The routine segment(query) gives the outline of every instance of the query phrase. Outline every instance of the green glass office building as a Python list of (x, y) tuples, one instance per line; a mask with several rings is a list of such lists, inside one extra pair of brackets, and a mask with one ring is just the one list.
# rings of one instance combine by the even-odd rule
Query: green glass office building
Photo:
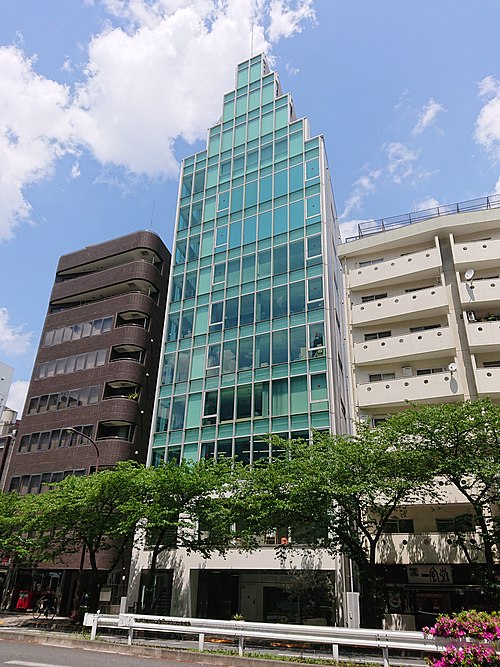
[[(348, 428), (344, 351), (341, 276), (336, 249), (339, 237), (323, 136), (310, 137), (308, 120), (297, 118), (290, 94), (283, 94), (277, 74), (270, 71), (265, 56), (259, 55), (237, 66), (236, 88), (224, 96), (222, 117), (208, 132), (207, 149), (183, 160), (164, 340), (164, 355), (150, 449), (150, 463), (155, 464), (162, 460), (233, 456), (247, 463), (272, 455), (265, 434), (308, 438), (312, 429), (345, 432)], [(246, 565), (269, 576), (279, 563), (256, 561), (247, 556)], [(203, 613), (193, 591), (183, 610), (193, 614)], [(235, 572), (244, 572), (228, 558), (225, 564)], [(186, 585), (207, 587), (186, 575)], [(238, 598), (245, 584), (240, 576)]]
[(236, 89), (224, 96), (222, 119), (209, 130), (207, 150), (183, 160), (162, 370), (152, 451), (152, 463), (162, 459), (235, 456), (246, 462), (269, 456), (268, 444), (260, 436), (275, 432), (288, 437), (307, 436), (311, 428), (345, 431), (346, 398), (344, 390), (341, 325), (341, 296), (336, 249), (338, 235), (323, 137), (310, 138), (307, 119), (297, 119), (290, 94), (282, 94), (277, 74), (269, 71), (265, 57), (259, 56), (238, 66)]

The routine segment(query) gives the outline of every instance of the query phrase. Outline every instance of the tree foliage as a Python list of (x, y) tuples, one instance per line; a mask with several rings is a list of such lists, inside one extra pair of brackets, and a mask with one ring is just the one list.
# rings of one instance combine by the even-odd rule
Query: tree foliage
[(500, 589), (495, 576), (495, 562), (500, 556), (500, 517), (499, 513), (500, 499), (500, 408), (487, 399), (449, 404), (413, 406), (408, 410), (391, 418), (387, 427), (396, 446), (400, 447), (401, 443), (424, 453), (434, 474), (459, 491), (472, 508), (475, 530), (480, 536), (480, 543), (473, 542), (461, 531), (457, 531), (456, 536), (466, 558), (471, 565), (491, 604), (500, 604)]
[[(143, 484), (141, 472), (142, 468), (131, 462), (120, 463), (112, 470), (104, 470), (87, 477), (69, 476), (39, 497), (40, 501), (40, 509), (37, 522), (41, 529), (51, 537), (47, 545), (47, 559), (56, 559), (68, 554), (87, 552), (91, 569), (91, 578), (89, 595), (91, 611), (97, 609), (100, 588), (105, 582), (108, 573), (114, 569), (125, 550), (133, 542), (136, 526), (142, 514)], [(107, 553), (107, 567), (104, 568), (98, 557)]]
[(110, 569), (133, 543), (138, 525), (152, 552), (146, 606), (153, 606), (155, 570), (161, 552), (181, 547), (208, 557), (215, 552), (223, 555), (232, 546), (251, 551), (260, 545), (257, 536), (281, 528), (292, 540), (277, 549), (282, 556), (292, 548), (325, 549), (333, 554), (346, 554), (355, 564), (361, 586), (362, 622), (370, 627), (380, 623), (385, 607), (385, 586), (377, 575), (380, 541), (391, 518), (420, 500), (447, 502), (436, 479), (455, 487), (470, 505), (481, 540), (476, 545), (457, 531), (457, 539), (492, 605), (500, 601), (494, 566), (500, 554), (500, 450), (499, 446), (500, 408), (485, 400), (472, 402), (412, 407), (374, 428), (360, 422), (353, 437), (316, 433), (311, 441), (284, 442), (273, 437), (274, 451), (284, 450), (284, 456), (245, 467), (232, 460), (168, 463), (153, 469), (129, 462), (87, 477), (69, 477), (38, 496), (0, 495), (0, 552), (16, 564), (47, 562), (83, 551), (88, 554), (92, 575), (91, 607), (97, 607), (100, 587), (108, 573), (100, 568), (99, 556), (106, 553)]
[(215, 552), (224, 554), (233, 543), (234, 537), (233, 524), (235, 520), (234, 507), (231, 501), (237, 474), (232, 461), (222, 459), (221, 461), (203, 460), (196, 462), (182, 461), (179, 465), (175, 460), (157, 467), (143, 470), (145, 501), (142, 511), (145, 539), (152, 549), (145, 604), (148, 611), (154, 607), (154, 585), (158, 558), (162, 552), (171, 549), (182, 548), (199, 553), (206, 557)]
[(41, 503), (40, 496), (21, 496), (16, 493), (1, 493), (0, 498), (0, 554), (10, 561), (11, 565), (22, 565), (47, 560), (49, 556), (47, 548), (49, 539), (40, 528), (38, 523)]
[(356, 563), (362, 587), (362, 608), (364, 624), (371, 626), (380, 623), (385, 605), (384, 587), (376, 575), (376, 557), (377, 547), (387, 522), (397, 509), (415, 500), (426, 491), (430, 493), (432, 476), (421, 452), (417, 449), (395, 448), (385, 428), (370, 429), (366, 424), (359, 424), (357, 434), (351, 437), (316, 432), (312, 442), (298, 441), (284, 443), (287, 455), (255, 470), (243, 487), (244, 501), (241, 505), (247, 508), (245, 520), (256, 531), (264, 532), (278, 526), (288, 526), (291, 531), (291, 543), (283, 549), (293, 548), (297, 542), (314, 548), (321, 547), (333, 553), (344, 553)]

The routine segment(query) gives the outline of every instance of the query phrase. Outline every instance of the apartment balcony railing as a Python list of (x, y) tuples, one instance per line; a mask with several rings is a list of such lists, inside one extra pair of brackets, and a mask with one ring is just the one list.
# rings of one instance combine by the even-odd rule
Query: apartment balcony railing
[(354, 345), (354, 356), (356, 365), (384, 363), (390, 360), (395, 362), (412, 360), (420, 357), (433, 358), (450, 355), (455, 356), (455, 345), (450, 327), (445, 327), (420, 332), (394, 336), (370, 341), (361, 342)]
[(428, 278), (434, 278), (439, 274), (442, 262), (439, 249), (434, 247), (397, 258), (353, 269), (349, 273), (349, 285), (351, 289), (355, 289), (368, 286), (375, 287), (382, 285), (397, 284), (403, 280), (407, 283), (415, 279), (424, 280)]
[(492, 240), (457, 242), (453, 245), (453, 254), (455, 266), (459, 271), (464, 271), (470, 268), (479, 269), (486, 269), (498, 266), (498, 258), (500, 255), (500, 239), (490, 239)]
[(472, 310), (477, 307), (488, 308), (494, 308), (500, 305), (500, 278), (492, 278), (490, 279), (475, 279), (471, 281), (461, 283), (460, 288), (461, 300), (462, 304), (466, 310)]
[[(399, 564), (397, 565), (444, 563), (463, 564), (467, 563), (463, 548), (458, 544), (456, 535), (452, 533), (432, 533), (420, 533), (412, 534), (398, 533), (384, 534), (379, 542), (377, 552), (377, 562), (383, 564)], [(481, 547), (482, 543), (479, 534), (472, 532), (464, 535), (466, 546), (472, 551), (479, 562), (485, 562)]]
[(500, 321), (491, 321), (486, 320), (479, 322), (468, 322), (466, 326), (467, 337), (470, 350), (473, 352), (486, 352), (500, 350)]
[(397, 321), (401, 319), (416, 319), (424, 316), (428, 317), (448, 312), (448, 304), (446, 290), (442, 285), (389, 297), (352, 306), (352, 325), (357, 326), (386, 322)]
[(475, 368), (475, 376), (477, 389), (479, 397), (489, 397), (497, 399), (500, 397), (500, 367), (491, 367), (489, 368)]
[(463, 400), (463, 391), (456, 376), (448, 372), (378, 381), (365, 384), (357, 384), (359, 407), (368, 408), (395, 406), (404, 406), (407, 401), (442, 402), (457, 400)]

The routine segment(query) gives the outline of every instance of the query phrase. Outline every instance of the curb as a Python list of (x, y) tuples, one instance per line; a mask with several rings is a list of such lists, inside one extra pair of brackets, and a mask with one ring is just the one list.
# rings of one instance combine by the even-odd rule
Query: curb
[[(158, 647), (151, 647), (139, 645), (130, 646), (121, 644), (113, 644), (106, 642), (85, 640), (68, 637), (61, 637), (48, 633), (42, 633), (38, 631), (17, 631), (0, 629), (0, 641), (5, 640), (71, 648), (83, 648), (87, 651), (92, 651), (104, 653), (117, 653), (140, 657), (166, 659), (181, 663), (211, 665), (223, 667), (234, 667), (235, 659), (241, 667), (276, 667), (287, 664), (286, 661), (244, 657), (211, 653), (202, 653), (186, 650)], [(311, 667), (311, 664), (293, 661), (294, 667)]]

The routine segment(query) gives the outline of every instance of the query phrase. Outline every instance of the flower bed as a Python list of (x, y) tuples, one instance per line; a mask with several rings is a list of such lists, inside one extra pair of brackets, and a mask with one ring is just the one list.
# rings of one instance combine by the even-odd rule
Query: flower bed
[[(439, 637), (476, 640), (475, 643), (464, 643), (448, 646), (440, 657), (427, 659), (431, 667), (500, 667), (500, 656), (498, 652), (500, 645), (495, 646), (490, 644), (500, 642), (500, 612), (487, 613), (472, 610), (461, 612), (453, 616), (443, 615), (439, 616), (434, 626), (422, 628), (424, 633), (433, 637)], [(481, 640), (486, 643), (477, 643), (477, 640)]]

